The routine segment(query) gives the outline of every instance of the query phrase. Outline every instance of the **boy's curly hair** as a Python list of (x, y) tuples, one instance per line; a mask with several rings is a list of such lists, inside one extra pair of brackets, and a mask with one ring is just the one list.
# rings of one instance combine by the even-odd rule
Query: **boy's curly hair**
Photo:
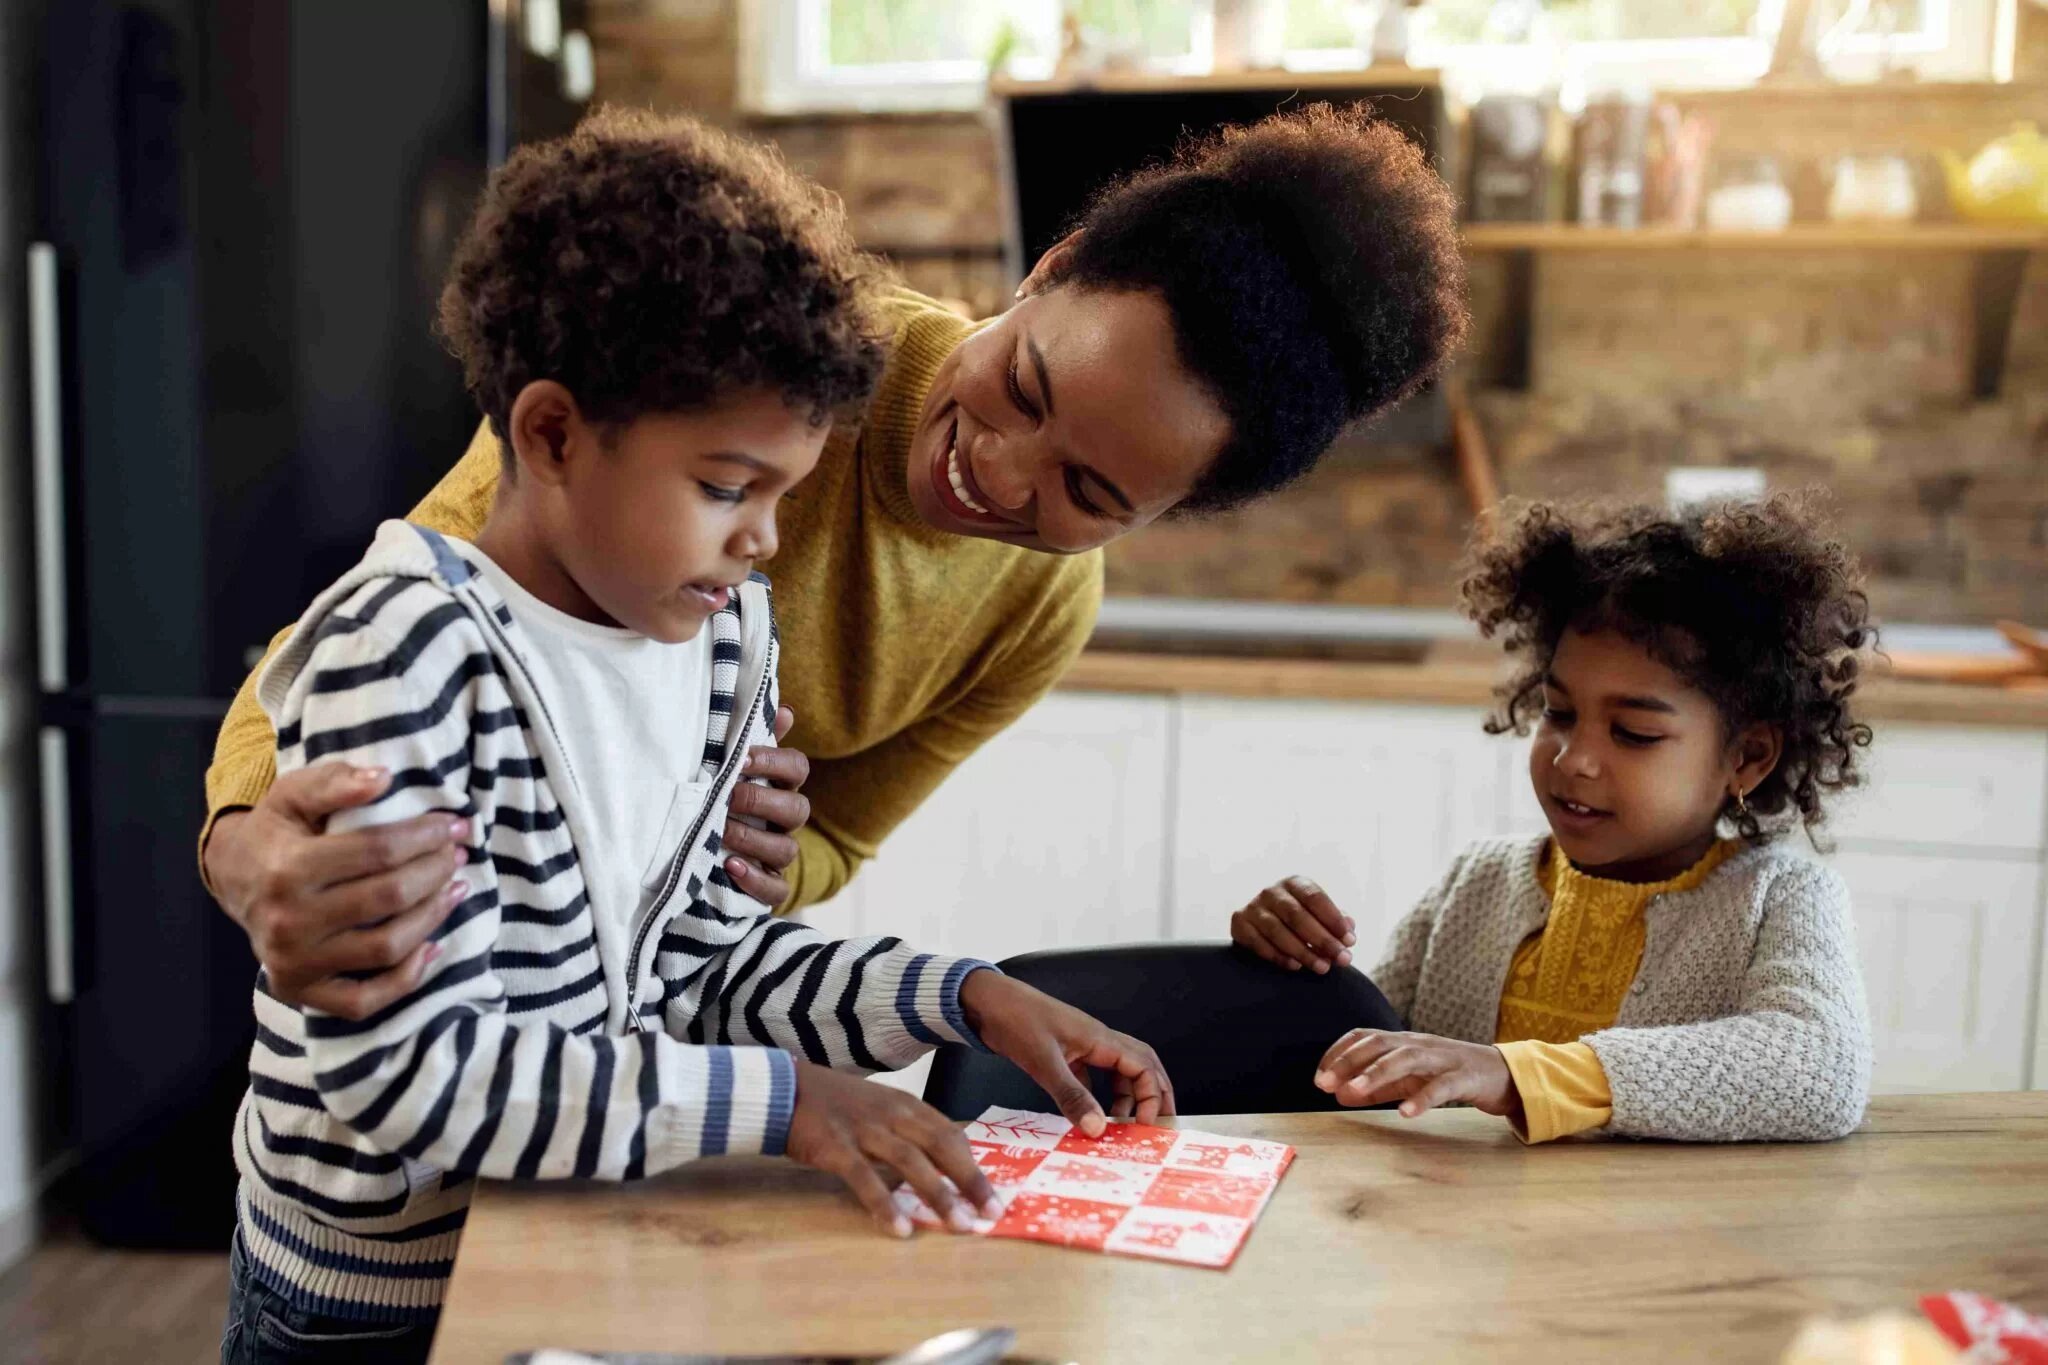
[(1773, 724), (1784, 736), (1779, 764), (1746, 798), (1747, 811), (1722, 810), (1744, 839), (1760, 842), (1797, 821), (1812, 835), (1823, 819), (1822, 796), (1859, 783), (1854, 750), (1871, 743), (1871, 730), (1849, 714), (1863, 653), (1876, 642), (1859, 566), (1841, 544), (1825, 535), (1808, 496), (1779, 495), (1766, 500), (1720, 503), (1673, 513), (1645, 506), (1528, 504), (1505, 510), (1493, 530), (1476, 540), (1460, 590), (1464, 609), (1489, 639), (1498, 635), (1524, 665), (1500, 693), (1502, 705), (1486, 725), (1489, 733), (1524, 732), (1541, 708), (1542, 682), (1566, 629), (1617, 631), (1642, 646), (1712, 700), (1730, 736), (1755, 723)]
[(1181, 360), (1217, 400), (1232, 424), (1229, 443), (1176, 511), (1190, 513), (1227, 509), (1276, 490), (1311, 469), (1345, 425), (1377, 415), (1435, 378), (1462, 341), (1468, 324), (1465, 265), (1458, 238), (1455, 199), (1420, 147), (1364, 105), (1341, 109), (1320, 103), (1188, 140), (1169, 161), (1107, 185), (1076, 222), (1080, 237), (1047, 282), (1084, 289), (1157, 291), (1172, 317)]
[(594, 112), (566, 137), (520, 148), (493, 174), (457, 250), (440, 302), (439, 329), (462, 364), (467, 387), (504, 443), (513, 402), (526, 384), (548, 378), (564, 384), (593, 422), (611, 426), (649, 413), (693, 410), (749, 387), (777, 389), (793, 409), (818, 425), (867, 397), (881, 369), (882, 348), (863, 313), (869, 286), (880, 270), (850, 242), (837, 201), (787, 168), (774, 152), (684, 117), (608, 108)]

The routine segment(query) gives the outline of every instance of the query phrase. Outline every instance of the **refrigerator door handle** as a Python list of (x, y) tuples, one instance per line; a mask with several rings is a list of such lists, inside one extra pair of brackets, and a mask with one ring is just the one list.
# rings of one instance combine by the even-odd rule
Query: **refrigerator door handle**
[[(37, 600), (38, 670), (44, 693), (60, 693), (69, 685), (66, 642), (67, 602), (63, 466), (60, 295), (57, 251), (49, 242), (35, 242), (27, 250), (28, 333), (30, 370), (32, 496)], [(75, 996), (73, 893), (71, 853), (69, 757), (65, 732), (51, 725), (40, 732), (40, 772), (46, 989), (52, 1001), (65, 1005)]]
[(51, 725), (40, 732), (40, 774), (46, 991), (53, 1004), (70, 1004), (76, 996), (71, 833), (69, 757), (66, 732)]
[(35, 242), (28, 247), (27, 266), (30, 365), (31, 441), (39, 680), (44, 692), (59, 693), (69, 686), (66, 641), (67, 596), (64, 509), (60, 299), (57, 251), (49, 242)]
[[(62, 638), (66, 635), (66, 583), (63, 579), (63, 340), (57, 284), (57, 249), (46, 241), (31, 241), (29, 248), (29, 461), (35, 501), (35, 631), (37, 670), (45, 695), (66, 690), (71, 678)], [(72, 762), (66, 739), (56, 726), (44, 726), (41, 741), (41, 785), (43, 789), (43, 969), (50, 1000), (68, 1006), (78, 991), (72, 948)]]

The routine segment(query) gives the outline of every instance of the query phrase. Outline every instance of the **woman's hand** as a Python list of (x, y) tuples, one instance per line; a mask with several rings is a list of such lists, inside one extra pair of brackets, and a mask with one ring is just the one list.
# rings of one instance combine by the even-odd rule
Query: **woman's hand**
[[(810, 762), (803, 752), (785, 747), (762, 746), (751, 749), (743, 775), (765, 779), (768, 785), (744, 781), (733, 793), (722, 841), (733, 855), (725, 859), (725, 870), (741, 891), (772, 908), (780, 907), (789, 897), (792, 888), (782, 874), (795, 861), (799, 847), (792, 834), (808, 822), (812, 807), (799, 790), (809, 776)], [(778, 744), (794, 725), (794, 712), (786, 706), (777, 709), (774, 729)], [(765, 829), (737, 817), (750, 816), (767, 823)]]
[(332, 761), (281, 776), (253, 808), (220, 816), (202, 853), (209, 881), (223, 910), (247, 933), (272, 995), (284, 1002), (360, 1021), (415, 989), (429, 960), (431, 935), (467, 891), (455, 874), (462, 868), (469, 821), (443, 811), (349, 833), (324, 833), (329, 816), (376, 800), (388, 786), (390, 773)]
[(1346, 1106), (1365, 1106), (1398, 1100), (1401, 1115), (1412, 1118), (1445, 1104), (1466, 1103), (1492, 1115), (1520, 1119), (1521, 1099), (1505, 1059), (1496, 1047), (1453, 1040), (1430, 1034), (1354, 1029), (1333, 1044), (1319, 1064), (1313, 1083)]
[(1175, 1114), (1172, 1085), (1155, 1052), (1148, 1045), (1107, 1027), (1089, 1015), (995, 970), (976, 970), (960, 987), (960, 1004), (970, 1026), (988, 1048), (1013, 1062), (1045, 1090), (1068, 1120), (1086, 1136), (1099, 1137), (1106, 1127), (1105, 1117), (1088, 1086), (1089, 1066), (1116, 1073), (1115, 1116), (1150, 1123)]
[(1308, 966), (1319, 974), (1352, 962), (1350, 948), (1356, 944), (1354, 921), (1342, 914), (1318, 885), (1298, 875), (1267, 888), (1231, 917), (1232, 940), (1272, 964), (1296, 971)]

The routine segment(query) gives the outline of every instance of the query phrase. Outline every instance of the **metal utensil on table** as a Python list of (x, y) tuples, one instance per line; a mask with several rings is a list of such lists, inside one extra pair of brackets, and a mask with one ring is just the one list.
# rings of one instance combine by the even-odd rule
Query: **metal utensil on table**
[[(885, 1357), (867, 1356), (753, 1356), (584, 1353), (558, 1350), (545, 1350), (508, 1356), (507, 1365), (835, 1365), (839, 1362), (859, 1362), (863, 1365), (999, 1365), (1015, 1341), (1015, 1330), (1005, 1327), (982, 1329), (961, 1329), (941, 1334), (900, 1353)], [(1030, 1365), (1052, 1365), (1048, 1362), (1034, 1362)]]
[(879, 1365), (996, 1365), (1015, 1343), (1016, 1331), (1006, 1327), (979, 1329), (961, 1329), (944, 1333), (883, 1361)]

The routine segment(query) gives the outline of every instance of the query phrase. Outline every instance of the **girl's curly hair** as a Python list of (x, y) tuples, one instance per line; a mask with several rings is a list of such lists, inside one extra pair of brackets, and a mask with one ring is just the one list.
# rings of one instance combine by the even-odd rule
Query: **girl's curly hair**
[(695, 410), (748, 388), (768, 387), (817, 425), (865, 400), (881, 370), (884, 347), (863, 312), (881, 265), (855, 248), (836, 199), (789, 169), (773, 151), (684, 116), (604, 107), (590, 115), (568, 136), (520, 148), (493, 174), (457, 251), (440, 301), (439, 329), (462, 364), (466, 385), (503, 442), (515, 397), (530, 382), (551, 378), (567, 387), (592, 421), (616, 425), (649, 413)]
[(1824, 818), (1822, 796), (1858, 784), (1855, 750), (1871, 743), (1872, 731), (1849, 714), (1863, 654), (1876, 644), (1860, 568), (1842, 544), (1826, 535), (1807, 495), (1777, 495), (1766, 500), (1720, 503), (1674, 513), (1646, 506), (1529, 504), (1508, 508), (1475, 542), (1461, 587), (1462, 606), (1487, 638), (1498, 636), (1523, 666), (1500, 691), (1500, 707), (1487, 723), (1489, 733), (1524, 733), (1541, 708), (1542, 681), (1566, 630), (1615, 630), (1643, 647), (1712, 700), (1730, 737), (1751, 724), (1768, 723), (1783, 734), (1777, 767), (1746, 798), (1747, 809), (1721, 812), (1746, 840), (1762, 841), (1800, 822), (1810, 838)]

